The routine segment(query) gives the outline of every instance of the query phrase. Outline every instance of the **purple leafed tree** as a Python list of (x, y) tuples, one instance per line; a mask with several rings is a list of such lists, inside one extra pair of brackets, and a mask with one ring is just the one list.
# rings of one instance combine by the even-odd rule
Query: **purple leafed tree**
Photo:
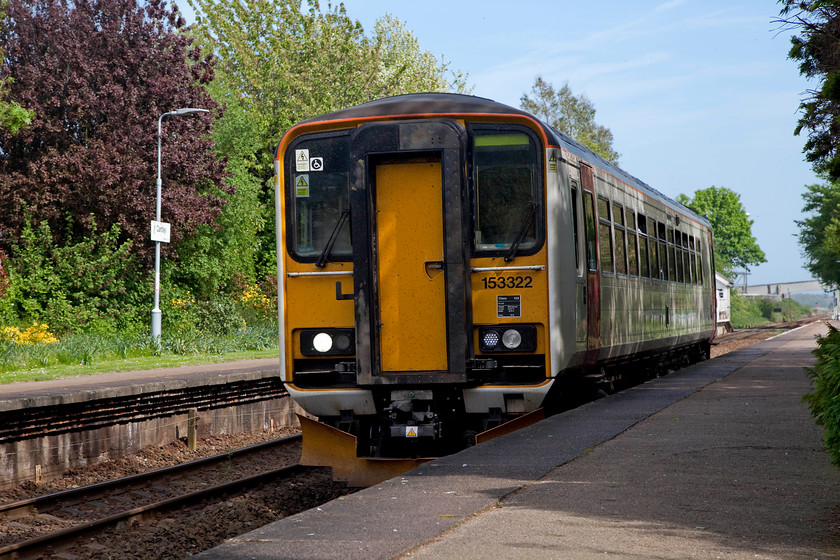
[[(203, 56), (182, 31), (184, 20), (177, 11), (160, 0), (139, 3), (135, 0), (9, 0), (0, 30), (0, 42), (5, 48), (0, 77), (12, 77), (8, 96), (36, 113), (31, 126), (14, 136), (0, 129), (0, 247), (8, 248), (10, 239), (21, 231), (25, 208), (36, 222), (48, 221), (59, 243), (68, 242), (84, 233), (91, 216), (105, 229), (117, 221), (147, 263), (153, 246), (149, 240), (149, 222), (154, 218), (157, 163), (157, 119), (162, 113), (186, 106), (220, 110), (202, 86), (213, 79), (213, 58)], [(173, 245), (200, 224), (213, 222), (222, 205), (224, 163), (215, 159), (210, 138), (211, 116), (205, 113), (163, 119), (163, 187), (162, 220), (173, 224)]]

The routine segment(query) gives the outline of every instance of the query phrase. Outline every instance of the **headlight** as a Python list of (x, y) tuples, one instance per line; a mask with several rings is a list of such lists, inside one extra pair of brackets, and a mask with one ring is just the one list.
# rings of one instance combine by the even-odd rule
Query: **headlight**
[(350, 355), (355, 354), (355, 337), (353, 329), (339, 328), (330, 328), (326, 329), (305, 329), (300, 331), (300, 350), (302, 355), (312, 357), (330, 355)]
[(315, 350), (321, 353), (325, 353), (332, 349), (333, 345), (333, 339), (327, 332), (322, 332), (315, 335), (312, 342)]
[(536, 327), (532, 325), (501, 325), (497, 326), (485, 326), (479, 327), (479, 348), (482, 353), (503, 352), (532, 352), (536, 350)]
[(502, 342), (505, 347), (510, 350), (514, 350), (518, 348), (522, 342), (522, 335), (515, 329), (508, 329), (503, 333), (502, 338)]

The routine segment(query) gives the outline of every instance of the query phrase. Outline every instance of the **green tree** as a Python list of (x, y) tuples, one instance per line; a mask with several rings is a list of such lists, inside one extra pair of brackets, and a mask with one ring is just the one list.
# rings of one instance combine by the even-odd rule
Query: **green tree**
[(735, 272), (740, 269), (749, 270), (749, 265), (756, 265), (766, 262), (766, 258), (751, 231), (752, 223), (740, 200), (740, 195), (726, 187), (712, 187), (695, 191), (693, 199), (681, 193), (677, 201), (708, 219), (712, 226), (715, 238), (715, 264), (717, 271), (731, 278), (735, 278)]
[(617, 164), (620, 156), (612, 147), (613, 135), (609, 129), (595, 122), (596, 111), (593, 104), (585, 95), (575, 96), (566, 82), (558, 91), (538, 75), (529, 94), (523, 94), (520, 99), (520, 108), (533, 114), (561, 132), (566, 134), (587, 147), (610, 162)]
[(817, 87), (808, 90), (799, 107), (802, 115), (794, 131), (798, 136), (804, 129), (809, 134), (804, 149), (807, 159), (818, 173), (825, 174), (831, 181), (840, 179), (840, 82), (840, 0), (779, 0), (782, 7), (779, 22), (785, 28), (797, 31), (798, 35), (792, 37), (789, 58), (799, 61), (800, 74), (817, 83)]
[(369, 38), (359, 22), (349, 17), (343, 5), (328, 4), (323, 11), (318, 2), (298, 0), (244, 0), (233, 2), (218, 0), (188, 0), (197, 17), (192, 33), (205, 50), (216, 56), (215, 79), (208, 89), (212, 97), (226, 108), (225, 115), (215, 123), (213, 135), (219, 155), (228, 158), (229, 182), (238, 189), (224, 212), (258, 212), (245, 222), (237, 222), (236, 233), (222, 231), (221, 237), (207, 230), (215, 239), (195, 239), (204, 256), (204, 270), (210, 270), (210, 246), (222, 244), (226, 235), (230, 245), (243, 249), (249, 246), (254, 264), (241, 263), (241, 271), (253, 271), (258, 279), (275, 269), (275, 255), (273, 158), (277, 146), (284, 133), (297, 122), (313, 116), (390, 95), (420, 91), (467, 90), (465, 75), (452, 70), (447, 61), (420, 49), (417, 38), (395, 18), (386, 16), (377, 22), (374, 35)]
[(798, 241), (807, 259), (806, 267), (816, 277), (826, 284), (836, 286), (840, 285), (840, 180), (831, 183), (807, 186), (802, 198), (806, 201), (802, 211), (809, 214), (805, 219), (795, 221), (799, 228)]

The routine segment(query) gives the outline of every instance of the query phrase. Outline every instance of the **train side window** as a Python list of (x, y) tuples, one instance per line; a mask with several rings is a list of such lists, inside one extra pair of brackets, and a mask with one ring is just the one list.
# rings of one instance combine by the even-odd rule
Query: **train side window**
[(613, 250), (611, 232), (611, 223), (609, 201), (599, 196), (598, 201), (599, 233), (600, 259), (602, 272), (611, 273), (614, 271), (613, 264)]
[(648, 249), (647, 220), (645, 216), (641, 214), (637, 214), (637, 222), (639, 234), (639, 253), (640, 275), (644, 277), (650, 277), (650, 270), (648, 257), (649, 253)]
[(695, 284), (699, 284), (697, 265), (696, 252), (698, 246), (696, 243), (696, 239), (694, 236), (690, 236), (689, 242), (691, 251), (690, 256), (690, 264), (692, 275), (692, 282)]
[(638, 259), (638, 237), (636, 227), (636, 217), (634, 212), (628, 211), (626, 214), (627, 225), (626, 223), (628, 255), (628, 271), (630, 275), (637, 276), (639, 275)]
[(473, 182), (475, 190), (474, 240), (476, 251), (505, 252), (519, 239), (519, 254), (529, 254), (534, 252), (540, 244), (537, 232), (541, 230), (541, 214), (538, 210), (539, 203), (537, 170), (539, 162), (536, 141), (528, 132), (512, 128), (473, 128)]
[(676, 282), (676, 257), (674, 245), (674, 237), (672, 228), (667, 228), (667, 240), (665, 249), (668, 258), (667, 281)]
[(669, 267), (668, 264), (668, 255), (666, 237), (666, 228), (665, 224), (661, 222), (657, 222), (657, 229), (659, 242), (658, 244), (659, 248), (660, 270), (660, 279), (664, 281), (668, 280), (667, 273)]
[(682, 233), (683, 243), (683, 264), (685, 280), (686, 283), (693, 283), (690, 261), (691, 254), (689, 246), (688, 234), (684, 232)]
[(584, 206), (586, 254), (589, 272), (597, 272), (596, 231), (593, 194), (588, 191), (584, 191)]
[(572, 218), (572, 222), (574, 246), (576, 267), (579, 273), (582, 273), (582, 265), (580, 255), (580, 249), (579, 245), (580, 241), (579, 236), (579, 232), (580, 224), (578, 210), (578, 185), (576, 181), (571, 181), (571, 196)]
[(623, 207), (616, 203), (613, 203), (613, 220), (615, 243), (615, 268), (617, 273), (622, 274), (627, 274), (626, 233), (625, 229), (624, 212)]
[(650, 256), (651, 278), (659, 280), (662, 280), (660, 261), (661, 255), (658, 247), (657, 236), (657, 228), (655, 220), (651, 218), (648, 218), (648, 233)]
[(685, 281), (684, 276), (682, 234), (679, 230), (675, 230), (675, 244), (674, 242), (675, 250), (676, 274), (676, 281), (682, 283)]

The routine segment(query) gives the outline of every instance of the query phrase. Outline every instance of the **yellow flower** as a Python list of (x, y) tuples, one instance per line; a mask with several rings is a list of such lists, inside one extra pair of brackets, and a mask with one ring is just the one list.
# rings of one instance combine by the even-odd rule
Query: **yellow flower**
[(38, 324), (37, 322), (22, 332), (16, 327), (4, 327), (0, 332), (0, 339), (12, 342), (19, 345), (30, 345), (40, 343), (49, 344), (58, 342), (58, 339), (50, 332), (47, 324)]

